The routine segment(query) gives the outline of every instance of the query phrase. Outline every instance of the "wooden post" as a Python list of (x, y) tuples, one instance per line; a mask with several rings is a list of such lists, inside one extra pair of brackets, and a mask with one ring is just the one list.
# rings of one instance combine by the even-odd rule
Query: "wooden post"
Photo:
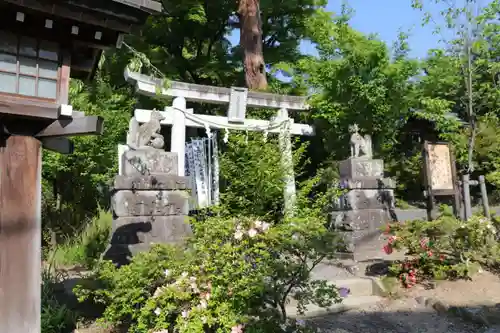
[[(296, 188), (295, 183), (293, 159), (291, 137), (290, 133), (291, 125), (290, 123), (285, 123), (283, 129), (279, 135), (279, 144), (281, 155), (281, 162), (284, 175), (284, 194), (285, 214), (292, 215), (296, 201)], [(287, 109), (279, 109), (276, 120), (281, 122), (288, 120), (290, 121)]]
[(19, 333), (40, 333), (41, 297), (41, 142), (34, 138), (26, 136), (10, 136), (0, 148), (0, 313), (0, 332)]
[[(186, 110), (186, 99), (183, 97), (176, 97), (173, 102), (173, 117), (171, 133), (171, 147), (170, 151), (178, 153), (178, 168), (179, 176), (185, 176), (185, 150), (186, 128), (186, 118), (184, 113)], [(165, 111), (168, 111), (169, 107), (165, 107)]]
[(484, 215), (486, 217), (489, 219), (491, 218), (489, 203), (486, 186), (485, 182), (485, 178), (482, 174), (480, 177), (479, 175), (479, 183), (481, 192), (483, 209)]
[(470, 193), (470, 183), (469, 185), (470, 176), (469, 174), (466, 174), (462, 175), (463, 198), (464, 202), (464, 217), (466, 221), (470, 219), (472, 215), (472, 207)]

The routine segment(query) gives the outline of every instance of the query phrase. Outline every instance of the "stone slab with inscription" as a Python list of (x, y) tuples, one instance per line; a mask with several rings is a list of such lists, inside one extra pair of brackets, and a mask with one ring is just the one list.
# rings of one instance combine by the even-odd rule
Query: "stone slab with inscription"
[(372, 160), (359, 158), (352, 158), (340, 162), (339, 167), (340, 174), (340, 178), (353, 179), (358, 179), (367, 177), (376, 178), (383, 178), (384, 174), (384, 165), (383, 160), (377, 159)]
[(141, 149), (137, 150), (129, 150), (123, 153), (122, 157), (123, 175), (127, 176), (138, 175), (142, 175), (146, 176), (151, 175), (178, 175), (178, 169), (177, 154), (154, 149)]
[(187, 190), (191, 188), (189, 178), (175, 175), (163, 175), (145, 176), (141, 175), (127, 176), (119, 176), (121, 175), (115, 177), (113, 188), (115, 190)]
[(184, 191), (142, 191), (122, 190), (113, 194), (111, 203), (114, 215), (119, 217), (134, 216), (156, 216), (179, 215), (188, 215), (189, 211), (189, 194)]
[(344, 178), (340, 179), (340, 187), (343, 189), (382, 189), (380, 188), (389, 189), (396, 189), (396, 183), (393, 179), (389, 178), (365, 177), (360, 179)]
[(373, 209), (383, 209), (393, 205), (394, 201), (394, 191), (391, 189), (381, 188), (383, 189), (363, 189), (358, 188), (350, 190), (346, 193), (341, 196), (339, 200), (339, 210), (350, 210)]

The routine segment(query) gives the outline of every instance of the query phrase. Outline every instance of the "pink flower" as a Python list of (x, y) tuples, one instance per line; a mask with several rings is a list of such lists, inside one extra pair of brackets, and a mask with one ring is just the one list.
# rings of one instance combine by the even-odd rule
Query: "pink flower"
[(390, 254), (393, 252), (393, 249), (391, 245), (389, 244), (385, 244), (387, 245), (384, 245), (383, 249), (385, 253), (389, 255)]
[(254, 237), (257, 235), (258, 231), (256, 229), (252, 228), (248, 231), (248, 233), (249, 237), (253, 238)]
[(240, 325), (237, 325), (231, 328), (231, 333), (243, 333), (244, 326), (242, 324), (238, 324)]
[(394, 236), (389, 237), (388, 242), (389, 244), (393, 244), (397, 239), (397, 236), (394, 235)]
[(429, 243), (430, 242), (428, 237), (423, 237), (422, 239), (421, 237), (420, 244), (421, 248), (426, 249), (428, 247)]

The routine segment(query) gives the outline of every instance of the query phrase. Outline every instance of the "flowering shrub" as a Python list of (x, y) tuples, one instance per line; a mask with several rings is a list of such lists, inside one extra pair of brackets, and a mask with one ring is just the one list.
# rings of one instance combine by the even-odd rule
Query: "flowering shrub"
[(406, 250), (409, 257), (402, 262), (394, 264), (391, 268), (391, 273), (397, 276), (405, 287), (411, 287), (421, 280), (428, 279), (445, 279), (468, 278), (476, 272), (481, 265), (486, 267), (500, 264), (500, 244), (497, 240), (497, 227), (494, 222), (480, 216), (474, 216), (468, 221), (461, 221), (449, 214), (444, 214), (437, 219), (431, 222), (419, 220), (403, 223), (395, 223), (386, 225), (387, 243), (384, 247), (384, 251), (389, 254), (396, 250)]
[(316, 197), (300, 196), (298, 209), (293, 217), (277, 221), (268, 221), (255, 217), (235, 217), (220, 215), (193, 222), (194, 235), (185, 248), (162, 246), (157, 246), (148, 253), (143, 253), (135, 257), (131, 264), (116, 269), (110, 262), (104, 262), (95, 273), (103, 288), (94, 291), (80, 288), (77, 292), (82, 299), (90, 297), (106, 306), (102, 321), (117, 326), (122, 325), (130, 332), (142, 333), (173, 332), (310, 332), (311, 328), (307, 327), (300, 321), (291, 320), (287, 315), (287, 304), (291, 295), (297, 300), (299, 312), (303, 312), (307, 303), (313, 303), (324, 307), (340, 301), (336, 287), (323, 281), (311, 281), (310, 272), (323, 258), (332, 256), (336, 249), (336, 235), (325, 229), (326, 217), (322, 209), (329, 200), (325, 194)]

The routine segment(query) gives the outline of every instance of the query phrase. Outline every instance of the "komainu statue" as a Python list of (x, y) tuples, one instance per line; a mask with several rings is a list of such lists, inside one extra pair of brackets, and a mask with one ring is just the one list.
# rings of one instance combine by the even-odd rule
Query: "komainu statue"
[[(349, 126), (349, 132), (351, 133), (350, 144), (351, 158), (357, 158), (362, 157), (367, 159), (371, 159), (373, 155), (372, 154), (372, 144), (370, 135), (365, 135), (364, 137), (359, 134), (359, 128), (357, 124), (352, 124), (354, 125)], [(360, 156), (360, 154), (361, 153), (364, 155)]]
[(161, 113), (156, 110), (152, 111), (150, 120), (146, 123), (140, 125), (135, 117), (132, 117), (129, 123), (129, 130), (127, 136), (127, 144), (130, 148), (135, 150), (140, 149), (149, 148), (162, 149), (164, 146), (164, 140), (163, 136), (159, 133), (161, 129), (161, 121), (166, 118)]

